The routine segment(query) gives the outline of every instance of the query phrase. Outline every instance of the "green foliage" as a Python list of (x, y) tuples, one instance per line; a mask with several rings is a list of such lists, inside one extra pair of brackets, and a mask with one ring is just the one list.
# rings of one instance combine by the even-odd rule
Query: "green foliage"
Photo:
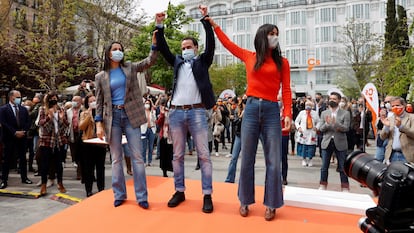
[(234, 90), (237, 95), (243, 95), (245, 92), (247, 80), (246, 82), (246, 73), (244, 64), (240, 63), (236, 63), (223, 67), (219, 67), (216, 65), (212, 66), (209, 71), (211, 81), (213, 86), (213, 91), (217, 97), (222, 91), (226, 89), (230, 89)]
[[(341, 35), (339, 40), (344, 46), (344, 50), (340, 51), (338, 56), (344, 60), (344, 65), (352, 70), (352, 72), (341, 72), (338, 78), (337, 83), (339, 88), (348, 93), (347, 96), (358, 96), (362, 89), (367, 83), (372, 81), (372, 76), (375, 70), (376, 59), (380, 51), (380, 46), (381, 40), (379, 36), (370, 32), (370, 25), (365, 23), (354, 20), (350, 20), (341, 32)], [(347, 82), (346, 80), (352, 80), (355, 82)], [(342, 79), (346, 76), (345, 81)]]
[(397, 44), (398, 44), (398, 37), (396, 33), (396, 31), (398, 27), (398, 25), (396, 17), (396, 13), (395, 0), (387, 0), (387, 7), (386, 5), (387, 13), (385, 29), (385, 47), (392, 47)]

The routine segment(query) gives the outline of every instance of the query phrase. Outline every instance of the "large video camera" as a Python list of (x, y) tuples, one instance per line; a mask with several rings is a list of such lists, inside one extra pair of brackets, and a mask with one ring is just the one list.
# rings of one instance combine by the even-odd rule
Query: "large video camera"
[(375, 160), (375, 157), (367, 154), (361, 151), (355, 151), (348, 155), (345, 162), (345, 174), (371, 189), (378, 198), (378, 206), (366, 210), (366, 217), (360, 219), (359, 226), (363, 232), (377, 233), (382, 232), (414, 232), (414, 163), (393, 162), (388, 166), (379, 161)]

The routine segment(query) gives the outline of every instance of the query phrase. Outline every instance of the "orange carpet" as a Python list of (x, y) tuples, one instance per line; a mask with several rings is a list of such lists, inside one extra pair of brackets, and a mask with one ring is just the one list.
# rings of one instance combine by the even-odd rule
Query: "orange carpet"
[(113, 208), (113, 195), (112, 190), (103, 191), (89, 198), (21, 231), (22, 232), (54, 233), (75, 232), (170, 232), (190, 233), (205, 232), (213, 233), (226, 232), (252, 233), (257, 232), (291, 232), (344, 233), (361, 232), (357, 224), (361, 216), (332, 212), (285, 206), (277, 210), (275, 220), (268, 222), (264, 220), (263, 192), (265, 188), (256, 186), (256, 204), (250, 206), (249, 216), (245, 218), (241, 217), (238, 212), (239, 204), (237, 197), (237, 184), (221, 183), (215, 182), (213, 186), (214, 190), (213, 196), (214, 210), (213, 214), (206, 214), (201, 211), (202, 205), (201, 182), (197, 180), (186, 180), (186, 201), (175, 208), (168, 208), (167, 203), (174, 191), (173, 178), (154, 177), (150, 176), (147, 178), (150, 208), (146, 210), (140, 208), (136, 203), (133, 188), (132, 179), (127, 182), (128, 201), (118, 208)]

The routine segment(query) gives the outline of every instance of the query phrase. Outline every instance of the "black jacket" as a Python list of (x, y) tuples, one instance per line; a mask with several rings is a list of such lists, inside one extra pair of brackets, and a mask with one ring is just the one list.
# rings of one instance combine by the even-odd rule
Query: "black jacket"
[[(202, 101), (206, 108), (208, 109), (212, 108), (215, 104), (215, 100), (211, 82), (210, 81), (209, 74), (208, 70), (212, 63), (213, 62), (215, 46), (214, 31), (213, 33), (212, 27), (209, 22), (204, 19), (204, 17), (200, 20), (206, 32), (206, 43), (205, 52), (196, 57), (192, 62), (192, 69), (196, 83), (200, 92)], [(157, 27), (158, 32), (156, 34), (157, 43), (157, 47), (168, 63), (174, 67), (174, 79), (173, 84), (172, 95), (173, 97), (175, 91), (178, 77), (178, 71), (180, 67), (184, 62), (184, 60), (181, 55), (173, 55), (170, 50), (164, 36), (164, 27)]]

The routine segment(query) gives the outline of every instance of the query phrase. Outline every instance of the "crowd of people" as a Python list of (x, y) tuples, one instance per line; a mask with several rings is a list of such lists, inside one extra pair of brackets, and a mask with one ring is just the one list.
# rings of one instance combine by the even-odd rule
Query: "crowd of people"
[[(206, 42), (204, 52), (199, 53), (198, 41), (192, 37), (184, 37), (181, 42), (182, 53), (177, 55), (171, 52), (164, 36), (165, 13), (156, 13), (156, 25), (148, 57), (138, 62), (125, 61), (123, 44), (114, 41), (106, 48), (103, 70), (96, 75), (94, 81), (85, 80), (80, 83), (79, 88), (70, 100), (63, 100), (54, 90), (43, 95), (37, 94), (32, 99), (22, 102), (21, 92), (14, 90), (10, 91), (7, 104), (0, 108), (0, 121), (2, 129), (2, 172), (0, 189), (8, 188), (8, 176), (16, 154), (22, 184), (33, 184), (26, 172), (37, 172), (41, 178), (39, 183), (41, 195), (45, 195), (56, 179), (59, 192), (65, 193), (63, 174), (67, 152), (70, 151), (71, 159), (77, 170), (77, 177), (84, 185), (87, 198), (93, 195), (93, 184), (95, 180), (98, 192), (105, 189), (105, 160), (108, 150), (112, 166), (112, 188), (114, 195), (114, 207), (120, 207), (127, 198), (124, 170), (124, 160), (129, 175), (133, 176), (136, 203), (143, 209), (149, 209), (145, 167), (152, 166), (154, 153), (164, 177), (168, 177), (168, 172), (173, 172), (175, 191), (167, 205), (172, 208), (179, 206), (185, 199), (184, 155), (195, 152), (197, 156), (196, 170), (200, 170), (204, 213), (213, 213), (212, 154), (220, 157), (220, 149), (227, 151), (230, 147), (228, 171), (225, 181), (233, 184), (236, 180), (237, 162), (241, 154), (238, 194), (240, 203), (239, 212), (242, 217), (249, 216), (249, 206), (255, 202), (255, 164), (258, 142), (262, 143), (266, 167), (263, 203), (265, 207), (264, 219), (268, 221), (275, 219), (277, 209), (283, 205), (282, 185), (288, 185), (288, 158), (290, 141), (290, 154), (300, 156), (302, 167), (312, 167), (314, 156), (321, 157), (320, 190), (328, 189), (328, 173), (330, 164), (337, 163), (342, 192), (349, 192), (349, 181), (344, 171), (345, 155), (355, 150), (363, 150), (368, 144), (369, 131), (376, 131), (376, 159), (388, 164), (395, 161), (414, 161), (413, 147), (414, 131), (414, 121), (413, 108), (400, 97), (387, 96), (380, 104), (380, 115), (376, 123), (372, 125), (372, 114), (366, 106), (364, 98), (350, 99), (336, 92), (292, 99), (289, 61), (281, 56), (278, 37), (280, 33), (277, 25), (265, 24), (258, 28), (254, 41), (254, 51), (246, 50), (233, 43), (208, 14), (206, 6), (200, 6), (201, 22), (205, 30)], [(225, 48), (245, 64), (248, 85), (245, 93), (238, 96), (215, 97), (210, 80), (208, 70), (213, 62), (215, 46), (214, 33)], [(157, 96), (142, 92), (138, 75), (152, 66), (158, 58), (159, 52), (173, 68), (174, 80), (171, 94), (161, 94)], [(37, 171), (33, 166), (36, 159)]]

